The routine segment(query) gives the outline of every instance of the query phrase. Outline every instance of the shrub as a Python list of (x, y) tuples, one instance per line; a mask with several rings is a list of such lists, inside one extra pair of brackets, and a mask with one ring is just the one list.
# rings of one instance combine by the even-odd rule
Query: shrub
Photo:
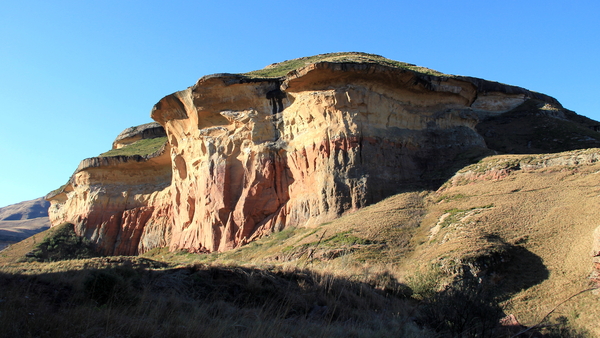
[(84, 286), (86, 296), (95, 301), (99, 305), (106, 304), (113, 296), (117, 288), (122, 282), (116, 274), (105, 271), (99, 270), (97, 271), (92, 271), (85, 281)]
[(438, 332), (441, 336), (462, 337), (494, 337), (499, 321), (504, 315), (498, 301), (491, 290), (473, 276), (468, 276), (450, 285), (442, 291), (425, 300), (422, 308), (419, 319), (423, 324)]
[(58, 228), (49, 235), (30, 252), (26, 256), (27, 261), (47, 262), (63, 260), (88, 258), (98, 256), (94, 251), (92, 243), (86, 238), (77, 236), (74, 230), (74, 225), (69, 223), (65, 223), (56, 227)]

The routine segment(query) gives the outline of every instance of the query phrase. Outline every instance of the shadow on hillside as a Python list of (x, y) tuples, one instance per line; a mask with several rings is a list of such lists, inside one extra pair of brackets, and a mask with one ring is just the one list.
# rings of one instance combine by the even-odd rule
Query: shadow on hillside
[[(430, 336), (426, 332), (474, 337), (494, 337), (504, 328), (498, 327), (499, 320), (505, 315), (498, 303), (509, 294), (536, 285), (548, 277), (548, 272), (539, 257), (522, 247), (512, 246), (509, 251), (511, 259), (503, 262), (501, 257), (480, 260), (477, 264), (499, 265), (477, 278), (462, 278), (443, 290), (435, 292), (421, 300), (411, 299), (412, 290), (387, 273), (373, 274), (367, 283), (304, 269), (288, 269), (272, 267), (262, 269), (234, 266), (213, 266), (201, 264), (171, 268), (165, 263), (138, 257), (104, 257), (22, 266), (27, 269), (60, 267), (63, 271), (32, 274), (0, 272), (0, 326), (4, 328), (0, 336), (138, 336), (149, 337), (214, 336), (225, 337), (254, 336), (346, 337), (348, 332), (355, 332), (357, 336), (404, 336), (411, 332), (417, 336)], [(503, 279), (493, 280), (499, 274)], [(417, 313), (419, 321), (412, 318)]]
[(529, 154), (554, 153), (573, 150), (600, 147), (600, 123), (565, 109), (545, 109), (545, 103), (537, 100), (528, 100), (511, 111), (495, 116), (491, 116), (482, 120), (476, 127), (479, 134), (483, 136), (489, 148), (502, 153)]
[(328, 336), (320, 331), (334, 327), (337, 332), (364, 330), (385, 335), (400, 333), (406, 325), (410, 290), (387, 275), (387, 288), (378, 289), (368, 284), (306, 270), (263, 269), (198, 265), (167, 269), (163, 263), (139, 258), (105, 257), (80, 261), (64, 261), (63, 265), (70, 264), (74, 267), (68, 271), (33, 274), (0, 274), (0, 325), (3, 329), (0, 336), (134, 336), (153, 337), (210, 336), (219, 337), (292, 335), (297, 336)]
[(522, 327), (499, 326), (500, 320), (508, 315), (502, 310), (500, 303), (519, 291), (529, 288), (540, 283), (549, 277), (549, 273), (541, 258), (525, 248), (515, 245), (507, 245), (507, 249), (503, 253), (498, 252), (481, 256), (464, 262), (457, 270), (458, 274), (455, 280), (444, 289), (424, 299), (418, 318), (419, 322), (423, 323), (443, 337), (508, 337), (520, 331)]
[[(424, 170), (420, 181), (423, 182), (420, 188), (436, 190), (444, 183), (455, 175), (458, 171), (467, 166), (475, 163), (485, 157), (500, 154), (545, 154), (592, 148), (600, 148), (600, 123), (565, 109), (555, 110), (545, 108), (545, 102), (533, 99), (525, 102), (511, 111), (499, 115), (483, 117), (475, 127), (476, 132), (484, 139), (487, 148), (472, 147), (457, 155), (446, 167), (433, 170)], [(432, 159), (423, 158), (421, 168), (427, 168)], [(402, 192), (420, 189), (418, 187), (405, 187)], [(440, 153), (438, 157), (443, 158), (444, 154)]]
[(497, 279), (495, 282), (506, 296), (513, 294), (532, 287), (540, 283), (549, 278), (549, 272), (543, 262), (542, 258), (523, 247), (518, 245), (511, 245), (509, 249), (510, 260), (501, 265), (493, 277)]

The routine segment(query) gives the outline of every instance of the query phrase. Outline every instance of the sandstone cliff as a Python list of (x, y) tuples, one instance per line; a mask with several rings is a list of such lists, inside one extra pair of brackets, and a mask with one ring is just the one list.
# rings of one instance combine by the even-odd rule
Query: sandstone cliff
[[(386, 61), (374, 60), (367, 54), (350, 54), (351, 58), (310, 63), (279, 77), (255, 77), (250, 75), (218, 74), (203, 77), (192, 87), (165, 97), (156, 104), (151, 113), (152, 118), (163, 126), (167, 136), (167, 144), (156, 152), (145, 156), (108, 156), (84, 160), (66, 186), (48, 196), (52, 204), (50, 214), (53, 224), (69, 221), (76, 224), (76, 230), (91, 239), (107, 254), (136, 254), (161, 246), (199, 252), (225, 251), (287, 226), (307, 226), (320, 224), (414, 186), (428, 184), (430, 174), (451, 165), (457, 155), (470, 149), (485, 148), (487, 144), (475, 128), (479, 121), (511, 112), (529, 101), (562, 112), (560, 104), (551, 97), (516, 87), (469, 77), (448, 76)], [(149, 136), (132, 130), (123, 132), (131, 142), (115, 141), (114, 147), (129, 147)]]
[[(102, 253), (108, 254), (131, 255), (146, 251), (150, 248), (168, 245), (169, 232), (171, 228), (170, 196), (171, 168), (168, 145), (165, 144), (145, 155), (123, 155), (96, 157), (83, 160), (67, 184), (45, 196), (51, 203), (49, 215), (53, 225), (70, 222), (76, 225), (76, 232), (91, 239)], [(132, 132), (132, 128), (127, 128), (117, 139), (114, 144), (115, 149), (124, 148), (118, 146), (119, 141), (138, 137), (138, 142), (160, 140), (159, 136), (165, 132), (147, 133), (147, 128), (137, 128), (138, 133)], [(144, 135), (152, 138), (145, 140)], [(136, 142), (131, 142), (130, 146), (134, 146)]]

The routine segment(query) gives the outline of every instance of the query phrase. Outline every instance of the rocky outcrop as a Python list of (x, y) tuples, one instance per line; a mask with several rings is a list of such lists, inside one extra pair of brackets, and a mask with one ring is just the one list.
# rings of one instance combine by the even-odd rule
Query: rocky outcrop
[[(278, 79), (249, 79), (242, 76), (224, 74), (202, 78), (192, 87), (164, 98), (153, 108), (152, 117), (164, 126), (168, 134), (174, 171), (172, 189), (174, 219), (171, 248), (216, 251), (228, 250), (262, 235), (285, 227), (319, 224), (394, 194), (411, 185), (419, 184), (424, 173), (444, 168), (459, 153), (471, 147), (485, 147), (483, 140), (473, 129), (478, 121), (475, 111), (497, 112), (513, 108), (534, 94), (527, 91), (494, 85), (485, 86), (486, 81), (467, 78), (438, 77), (374, 64), (339, 63), (324, 62), (309, 65)], [(478, 92), (479, 87), (499, 89), (494, 98), (505, 97), (504, 104), (489, 104), (489, 93)]]
[(134, 126), (126, 129), (118, 135), (113, 144), (113, 149), (119, 149), (143, 139), (155, 138), (162, 137), (166, 136), (165, 130), (161, 125), (156, 122), (152, 122), (138, 126)]
[(147, 157), (113, 157), (84, 160), (64, 190), (48, 197), (52, 203), (51, 215), (54, 225), (66, 220), (75, 223), (77, 232), (93, 239), (105, 253), (136, 254), (160, 246), (199, 252), (226, 251), (283, 227), (316, 225), (380, 200), (415, 185), (425, 184), (424, 177), (449, 165), (459, 153), (471, 148), (483, 148), (487, 145), (475, 129), (480, 117), (508, 112), (531, 98), (560, 106), (553, 98), (519, 88), (467, 77), (436, 76), (374, 63), (318, 62), (293, 71), (281, 78), (251, 78), (243, 75), (219, 74), (203, 77), (194, 86), (163, 98), (152, 110), (151, 117), (163, 126), (168, 139), (168, 146), (159, 154)]
[(583, 149), (560, 153), (542, 154), (534, 156), (518, 155), (499, 157), (494, 161), (483, 161), (466, 167), (460, 170), (441, 187), (442, 190), (453, 186), (465, 185), (480, 180), (497, 180), (505, 178), (516, 171), (529, 172), (540, 169), (550, 168), (554, 170), (560, 170), (566, 167), (575, 167), (581, 165), (591, 165), (600, 161), (600, 153), (596, 147), (591, 149)]
[[(53, 225), (69, 222), (75, 224), (76, 233), (91, 239), (102, 253), (112, 255), (134, 255), (152, 248), (168, 245), (171, 226), (170, 201), (171, 167), (168, 146), (164, 146), (156, 152), (146, 156), (135, 155), (131, 156), (96, 157), (83, 160), (67, 184), (46, 196), (51, 203), (49, 214)], [(131, 139), (140, 135), (129, 135)], [(139, 128), (140, 133), (147, 129)]]

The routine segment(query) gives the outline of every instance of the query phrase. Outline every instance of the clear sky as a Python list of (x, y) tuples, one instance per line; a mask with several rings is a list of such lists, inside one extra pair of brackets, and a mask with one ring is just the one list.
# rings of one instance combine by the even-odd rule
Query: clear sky
[(137, 1), (133, 0), (73, 1), (4, 1), (0, 13), (0, 113), (3, 121), (0, 137), (0, 207), (42, 196), (65, 183), (82, 159), (95, 156), (110, 149), (113, 140), (124, 128), (149, 122), (151, 107), (164, 96), (192, 85), (203, 75), (225, 72), (234, 73), (259, 69), (271, 63), (327, 52), (358, 51), (372, 53), (434, 69), (445, 73), (478, 77), (523, 87), (556, 97), (566, 108), (600, 121), (600, 1), (530, 1), (526, 0), (484, 1), (441, 0), (299, 1)]

